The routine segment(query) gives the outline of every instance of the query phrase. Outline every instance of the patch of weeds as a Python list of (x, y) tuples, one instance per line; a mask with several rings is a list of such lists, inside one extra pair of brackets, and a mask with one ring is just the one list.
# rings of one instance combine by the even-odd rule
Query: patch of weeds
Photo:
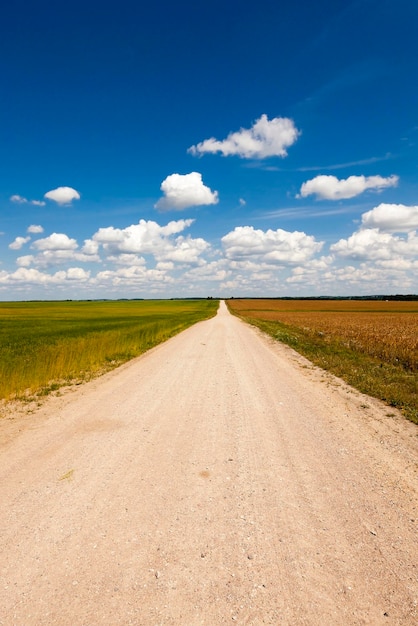
[(12, 398), (13, 400), (23, 404), (29, 404), (33, 402), (35, 398), (35, 396), (29, 391), (28, 391), (23, 394), (19, 395), (17, 394)]
[(54, 382), (42, 388), (36, 392), (35, 396), (38, 397), (48, 396), (49, 395), (55, 391), (58, 391), (62, 385), (58, 382)]

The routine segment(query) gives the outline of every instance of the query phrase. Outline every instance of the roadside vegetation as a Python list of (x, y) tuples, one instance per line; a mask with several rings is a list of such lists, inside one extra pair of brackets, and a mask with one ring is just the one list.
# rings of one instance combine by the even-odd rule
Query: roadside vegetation
[(52, 392), (65, 385), (81, 382), (111, 369), (135, 357), (199, 321), (214, 316), (219, 304), (217, 300), (144, 300), (140, 301), (115, 301), (21, 302), (0, 303), (0, 400), (32, 399)]
[(400, 409), (408, 419), (418, 424), (418, 301), (312, 300), (239, 300), (231, 299), (227, 303), (231, 312), (264, 331), (276, 339), (289, 345), (318, 366), (333, 373), (364, 393), (381, 399), (389, 405)]

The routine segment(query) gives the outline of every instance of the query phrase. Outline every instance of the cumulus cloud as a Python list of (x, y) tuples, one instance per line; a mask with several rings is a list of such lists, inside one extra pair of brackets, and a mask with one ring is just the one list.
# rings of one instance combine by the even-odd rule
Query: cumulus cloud
[(358, 266), (348, 265), (341, 268), (334, 268), (322, 275), (322, 284), (329, 285), (335, 290), (342, 289), (347, 293), (403, 293), (408, 293), (413, 285), (410, 276), (404, 271), (390, 270), (366, 263), (363, 263)]
[(76, 267), (72, 267), (74, 268), (69, 268), (66, 272), (66, 279), (70, 280), (83, 281), (87, 280), (90, 276), (90, 271), (87, 271), (82, 268)]
[(37, 206), (45, 206), (46, 203), (44, 201), (36, 200), (29, 200), (26, 198), (16, 194), (10, 197), (10, 200), (15, 203), (22, 204), (29, 204)]
[(162, 270), (165, 271), (170, 271), (174, 269), (174, 263), (171, 261), (161, 261), (156, 264), (156, 269)]
[(162, 210), (182, 210), (194, 206), (218, 204), (218, 191), (212, 192), (210, 188), (204, 185), (202, 179), (202, 175), (196, 171), (185, 175), (178, 174), (176, 173), (168, 176), (161, 184), (161, 190), (165, 195), (155, 204), (155, 208)]
[(9, 243), (9, 248), (13, 250), (19, 250), (32, 238), (28, 237), (23, 237), (19, 236), (15, 238), (15, 239), (10, 245)]
[(398, 204), (383, 204), (383, 203), (362, 215), (362, 226), (368, 228), (377, 228), (381, 231), (388, 232), (407, 232), (411, 230), (418, 229), (418, 206), (409, 206)]
[(289, 264), (305, 262), (322, 249), (323, 242), (317, 242), (314, 237), (298, 231), (290, 232), (281, 229), (264, 231), (247, 226), (236, 228), (222, 238), (222, 243), (226, 257), (230, 259), (236, 259), (252, 257), (258, 257), (267, 262)]
[(227, 263), (224, 258), (219, 260), (213, 261), (208, 263), (204, 263), (200, 266), (191, 269), (185, 274), (184, 278), (187, 280), (203, 280), (213, 282), (217, 282), (225, 280), (229, 276), (231, 275), (231, 271), (227, 267)]
[(105, 251), (114, 256), (118, 254), (149, 254), (159, 261), (173, 261), (179, 263), (194, 263), (199, 262), (200, 254), (211, 247), (203, 238), (193, 238), (189, 236), (178, 235), (193, 223), (192, 219), (182, 220), (172, 221), (163, 227), (153, 221), (140, 220), (138, 224), (131, 225), (124, 229), (119, 229), (112, 227), (102, 228), (93, 235), (93, 240), (102, 246)]
[(116, 265), (127, 266), (146, 266), (146, 260), (142, 257), (135, 254), (120, 254), (118, 255), (113, 255), (108, 257), (107, 260), (116, 264)]
[(418, 260), (401, 258), (400, 257), (392, 259), (379, 261), (375, 264), (385, 269), (397, 270), (401, 271), (410, 270), (415, 269), (413, 270), (418, 270)]
[(87, 255), (94, 255), (98, 254), (99, 246), (98, 242), (92, 240), (92, 239), (88, 239), (84, 241), (84, 246), (83, 244), (82, 252)]
[[(327, 270), (332, 264), (334, 259), (332, 255), (324, 256), (319, 258), (310, 260), (308, 264), (292, 268), (291, 276), (286, 279), (286, 283), (290, 284), (295, 283), (314, 283), (316, 279), (320, 277), (324, 270)], [(318, 285), (320, 284), (318, 280)]]
[(93, 236), (92, 240), (102, 245), (104, 249), (110, 252), (153, 254), (165, 246), (167, 239), (176, 234), (180, 233), (190, 226), (195, 221), (191, 219), (171, 221), (165, 226), (160, 226), (157, 222), (150, 220), (149, 221), (141, 219), (137, 224), (131, 225), (123, 229), (111, 227), (100, 228)]
[(0, 285), (40, 285), (44, 286), (53, 285), (62, 285), (71, 282), (84, 282), (88, 280), (90, 276), (90, 272), (80, 268), (70, 268), (67, 270), (62, 270), (52, 274), (45, 273), (33, 268), (21, 267), (12, 273), (0, 272)]
[(44, 232), (44, 230), (42, 226), (40, 225), (30, 225), (27, 229), (27, 231), (28, 233), (37, 234)]
[(44, 194), (45, 198), (53, 201), (60, 205), (66, 205), (70, 204), (74, 200), (79, 200), (80, 196), (79, 192), (70, 187), (64, 186), (51, 190)]
[(346, 179), (339, 179), (332, 175), (320, 175), (312, 179), (303, 183), (301, 187), (299, 197), (306, 197), (310, 195), (316, 195), (317, 199), (337, 200), (342, 199), (348, 199), (359, 195), (369, 189), (377, 191), (381, 191), (386, 188), (397, 186), (400, 177), (393, 175), (386, 178), (379, 176), (351, 176)]
[(143, 287), (144, 286), (150, 287), (154, 284), (161, 285), (173, 283), (174, 281), (172, 277), (166, 274), (166, 272), (158, 269), (149, 269), (139, 266), (133, 266), (129, 267), (114, 270), (108, 270), (99, 272), (94, 280), (96, 284), (105, 286), (109, 285), (114, 287), (123, 286)]
[[(4, 261), (0, 270), (0, 289), (9, 297), (42, 297), (40, 293), (67, 293), (66, 297), (77, 297), (81, 291), (88, 297), (134, 297), (139, 295), (165, 297), (202, 294), (227, 296), (252, 295), (353, 295), (358, 294), (415, 292), (418, 287), (418, 206), (380, 204), (363, 215), (354, 233), (329, 243), (323, 252), (324, 243), (305, 232), (257, 229), (251, 226), (238, 226), (221, 238), (222, 247), (212, 247), (204, 238), (191, 236), (186, 231), (195, 221), (191, 219), (174, 220), (162, 225), (154, 221), (142, 220), (125, 228), (108, 227), (100, 228), (81, 244), (67, 234), (59, 233), (38, 236), (43, 227), (32, 225), (27, 229), (28, 236), (17, 237), (9, 246), (11, 250), (19, 250), (27, 245), (31, 254), (18, 255), (14, 269), (6, 270)], [(102, 271), (87, 270), (84, 264), (103, 261)]]
[(274, 156), (286, 157), (287, 153), (286, 149), (294, 144), (300, 134), (292, 119), (277, 117), (270, 120), (264, 113), (249, 130), (242, 128), (238, 131), (230, 133), (227, 138), (221, 141), (212, 137), (192, 146), (187, 151), (194, 155), (201, 155), (207, 153), (220, 153), (224, 156), (236, 155), (243, 158), (261, 159)]
[(72, 262), (100, 262), (100, 258), (97, 253), (98, 251), (98, 244), (87, 239), (81, 251), (76, 240), (69, 237), (63, 233), (53, 233), (49, 236), (35, 241), (31, 244), (31, 248), (38, 254), (21, 256), (17, 260), (17, 264), (22, 267), (27, 267), (31, 265), (35, 265), (43, 267)]
[(349, 237), (340, 240), (330, 246), (330, 251), (339, 257), (357, 259), (365, 261), (372, 261), (380, 265), (384, 263), (387, 268), (394, 265), (400, 268), (404, 262), (409, 263), (411, 259), (418, 255), (418, 238), (416, 230), (418, 226), (418, 207), (392, 204), (381, 204), (371, 210), (363, 214), (360, 228)]
[(29, 267), (33, 264), (35, 259), (34, 255), (23, 255), (25, 256), (18, 257), (16, 261), (16, 264), (20, 267)]
[(15, 202), (13, 203), (23, 204), (28, 203), (28, 200), (25, 198), (19, 195), (15, 194), (10, 197), (10, 201)]
[(52, 283), (52, 276), (48, 274), (43, 273), (33, 268), (21, 267), (14, 272), (9, 274), (5, 272), (0, 275), (0, 283), (5, 284), (22, 283), (39, 284)]
[(159, 254), (158, 258), (165, 261), (173, 261), (179, 263), (193, 264), (199, 262), (201, 254), (210, 248), (209, 244), (202, 238), (196, 238), (179, 236), (175, 241), (173, 245), (165, 248), (164, 252)]
[(32, 244), (32, 248), (42, 251), (49, 250), (75, 250), (78, 246), (76, 240), (68, 237), (66, 234), (60, 233), (52, 233), (50, 236), (36, 241)]
[(389, 233), (381, 232), (376, 228), (372, 229), (362, 229), (352, 234), (349, 238), (340, 240), (336, 243), (330, 246), (330, 251), (341, 257), (366, 260), (365, 259), (376, 261), (379, 260), (389, 260), (399, 257), (401, 258), (418, 255), (418, 237), (414, 231), (408, 234), (407, 238), (403, 238)]

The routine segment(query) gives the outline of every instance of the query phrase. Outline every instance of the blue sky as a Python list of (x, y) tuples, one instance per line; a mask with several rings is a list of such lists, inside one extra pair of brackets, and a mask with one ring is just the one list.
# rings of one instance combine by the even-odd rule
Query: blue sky
[(85, 0), (68, 3), (17, 1), (4, 8), (0, 28), (0, 58), (3, 86), (0, 102), (0, 300), (121, 297), (242, 296), (295, 296), (418, 293), (418, 183), (417, 179), (418, 103), (418, 5), (415, 0), (319, 0), (198, 2), (192, 1), (140, 3), (129, 0), (107, 3)]

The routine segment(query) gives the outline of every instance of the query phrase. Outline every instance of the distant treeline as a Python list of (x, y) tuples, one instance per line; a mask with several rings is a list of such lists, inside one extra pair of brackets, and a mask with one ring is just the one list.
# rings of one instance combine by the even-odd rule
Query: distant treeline
[[(395, 301), (418, 301), (418, 294), (397, 294), (395, 295), (375, 295), (353, 296), (285, 296), (232, 296), (228, 297), (214, 296), (210, 296), (174, 297), (168, 299), (172, 301), (226, 300), (234, 299), (243, 300), (308, 300), (340, 300)], [(57, 300), (57, 302), (108, 302), (141, 301), (163, 301), (167, 298), (125, 298), (113, 299), (99, 298), (97, 299), (75, 300), (70, 299), (62, 300)], [(24, 302), (46, 302), (43, 300), (28, 300)]]
[[(236, 299), (245, 300), (285, 300), (283, 301), (292, 300), (316, 300), (314, 301), (323, 300), (364, 300), (371, 301), (369, 300), (378, 301), (418, 301), (418, 294), (399, 294), (395, 295), (376, 295), (354, 296), (318, 296), (292, 297), (288, 296), (266, 297), (236, 297)], [(232, 297), (226, 299), (234, 299), (233, 295)]]

